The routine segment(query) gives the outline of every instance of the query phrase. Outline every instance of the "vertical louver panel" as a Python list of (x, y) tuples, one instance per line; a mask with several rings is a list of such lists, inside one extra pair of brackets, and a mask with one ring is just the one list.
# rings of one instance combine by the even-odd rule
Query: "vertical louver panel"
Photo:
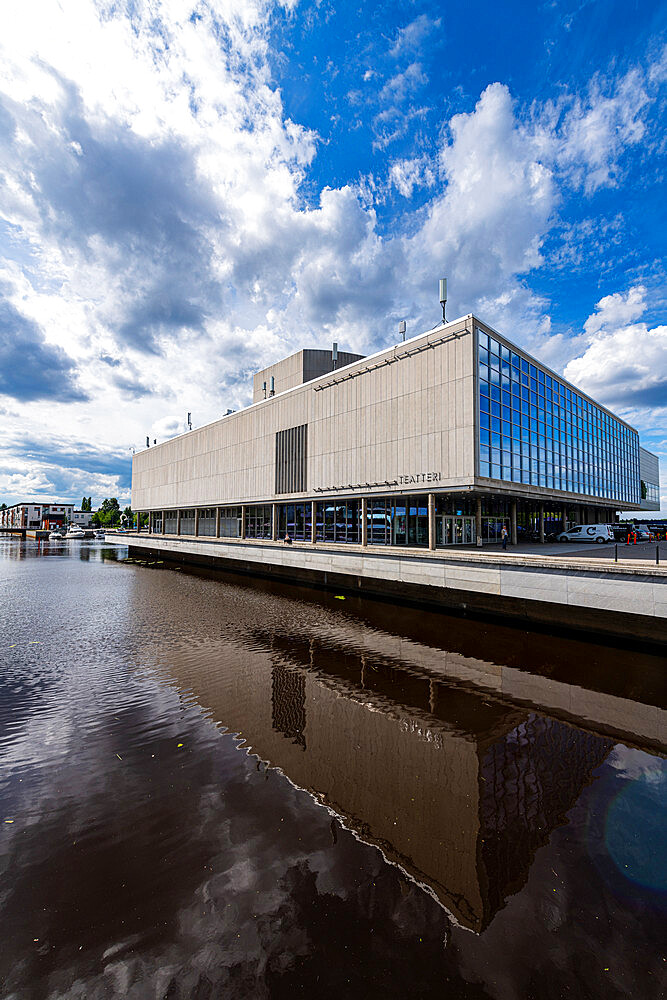
[(306, 487), (307, 441), (307, 424), (276, 432), (275, 479), (275, 493), (280, 494), (304, 492)]

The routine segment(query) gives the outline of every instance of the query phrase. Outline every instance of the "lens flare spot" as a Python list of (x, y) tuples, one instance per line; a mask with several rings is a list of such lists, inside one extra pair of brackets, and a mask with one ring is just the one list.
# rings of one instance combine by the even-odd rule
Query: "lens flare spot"
[(605, 821), (605, 844), (611, 858), (621, 874), (630, 880), (651, 889), (661, 891), (667, 890), (667, 853), (665, 849), (665, 831), (667, 827), (667, 772), (657, 771), (647, 773), (630, 780), (610, 804)]

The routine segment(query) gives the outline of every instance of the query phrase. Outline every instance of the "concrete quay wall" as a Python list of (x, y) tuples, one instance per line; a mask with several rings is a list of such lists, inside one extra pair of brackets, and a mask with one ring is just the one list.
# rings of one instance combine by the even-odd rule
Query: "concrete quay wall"
[[(527, 626), (537, 623), (658, 643), (667, 643), (667, 570), (659, 566), (609, 563), (605, 561), (497, 553), (422, 551), (395, 548), (390, 551), (372, 551), (369, 547), (298, 543), (291, 545), (267, 541), (202, 539), (193, 537), (131, 534), (122, 537), (132, 554), (323, 587), (430, 606), (524, 620)], [(106, 540), (122, 541), (109, 535)]]

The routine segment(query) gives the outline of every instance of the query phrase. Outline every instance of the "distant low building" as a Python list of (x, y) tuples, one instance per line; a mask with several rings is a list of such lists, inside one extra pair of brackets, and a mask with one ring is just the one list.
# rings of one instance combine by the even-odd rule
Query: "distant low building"
[(83, 528), (91, 527), (92, 523), (92, 512), (76, 509), (72, 503), (38, 501), (38, 502), (25, 501), (9, 506), (0, 512), (0, 527), (34, 529), (62, 526), (67, 523), (73, 523)]
[(75, 509), (72, 513), (71, 522), (82, 528), (88, 528), (92, 527), (92, 521), (93, 511)]

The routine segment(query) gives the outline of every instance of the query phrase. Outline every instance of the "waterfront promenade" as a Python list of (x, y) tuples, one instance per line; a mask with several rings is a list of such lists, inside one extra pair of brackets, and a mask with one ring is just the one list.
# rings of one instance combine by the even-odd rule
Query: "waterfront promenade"
[(615, 561), (584, 556), (503, 552), (405, 549), (375, 550), (371, 547), (300, 543), (291, 545), (269, 541), (200, 538), (131, 533), (122, 537), (132, 554), (225, 569), (255, 575), (419, 603), (424, 605), (522, 620), (529, 623), (562, 627), (654, 642), (667, 642), (667, 565), (639, 559)]

